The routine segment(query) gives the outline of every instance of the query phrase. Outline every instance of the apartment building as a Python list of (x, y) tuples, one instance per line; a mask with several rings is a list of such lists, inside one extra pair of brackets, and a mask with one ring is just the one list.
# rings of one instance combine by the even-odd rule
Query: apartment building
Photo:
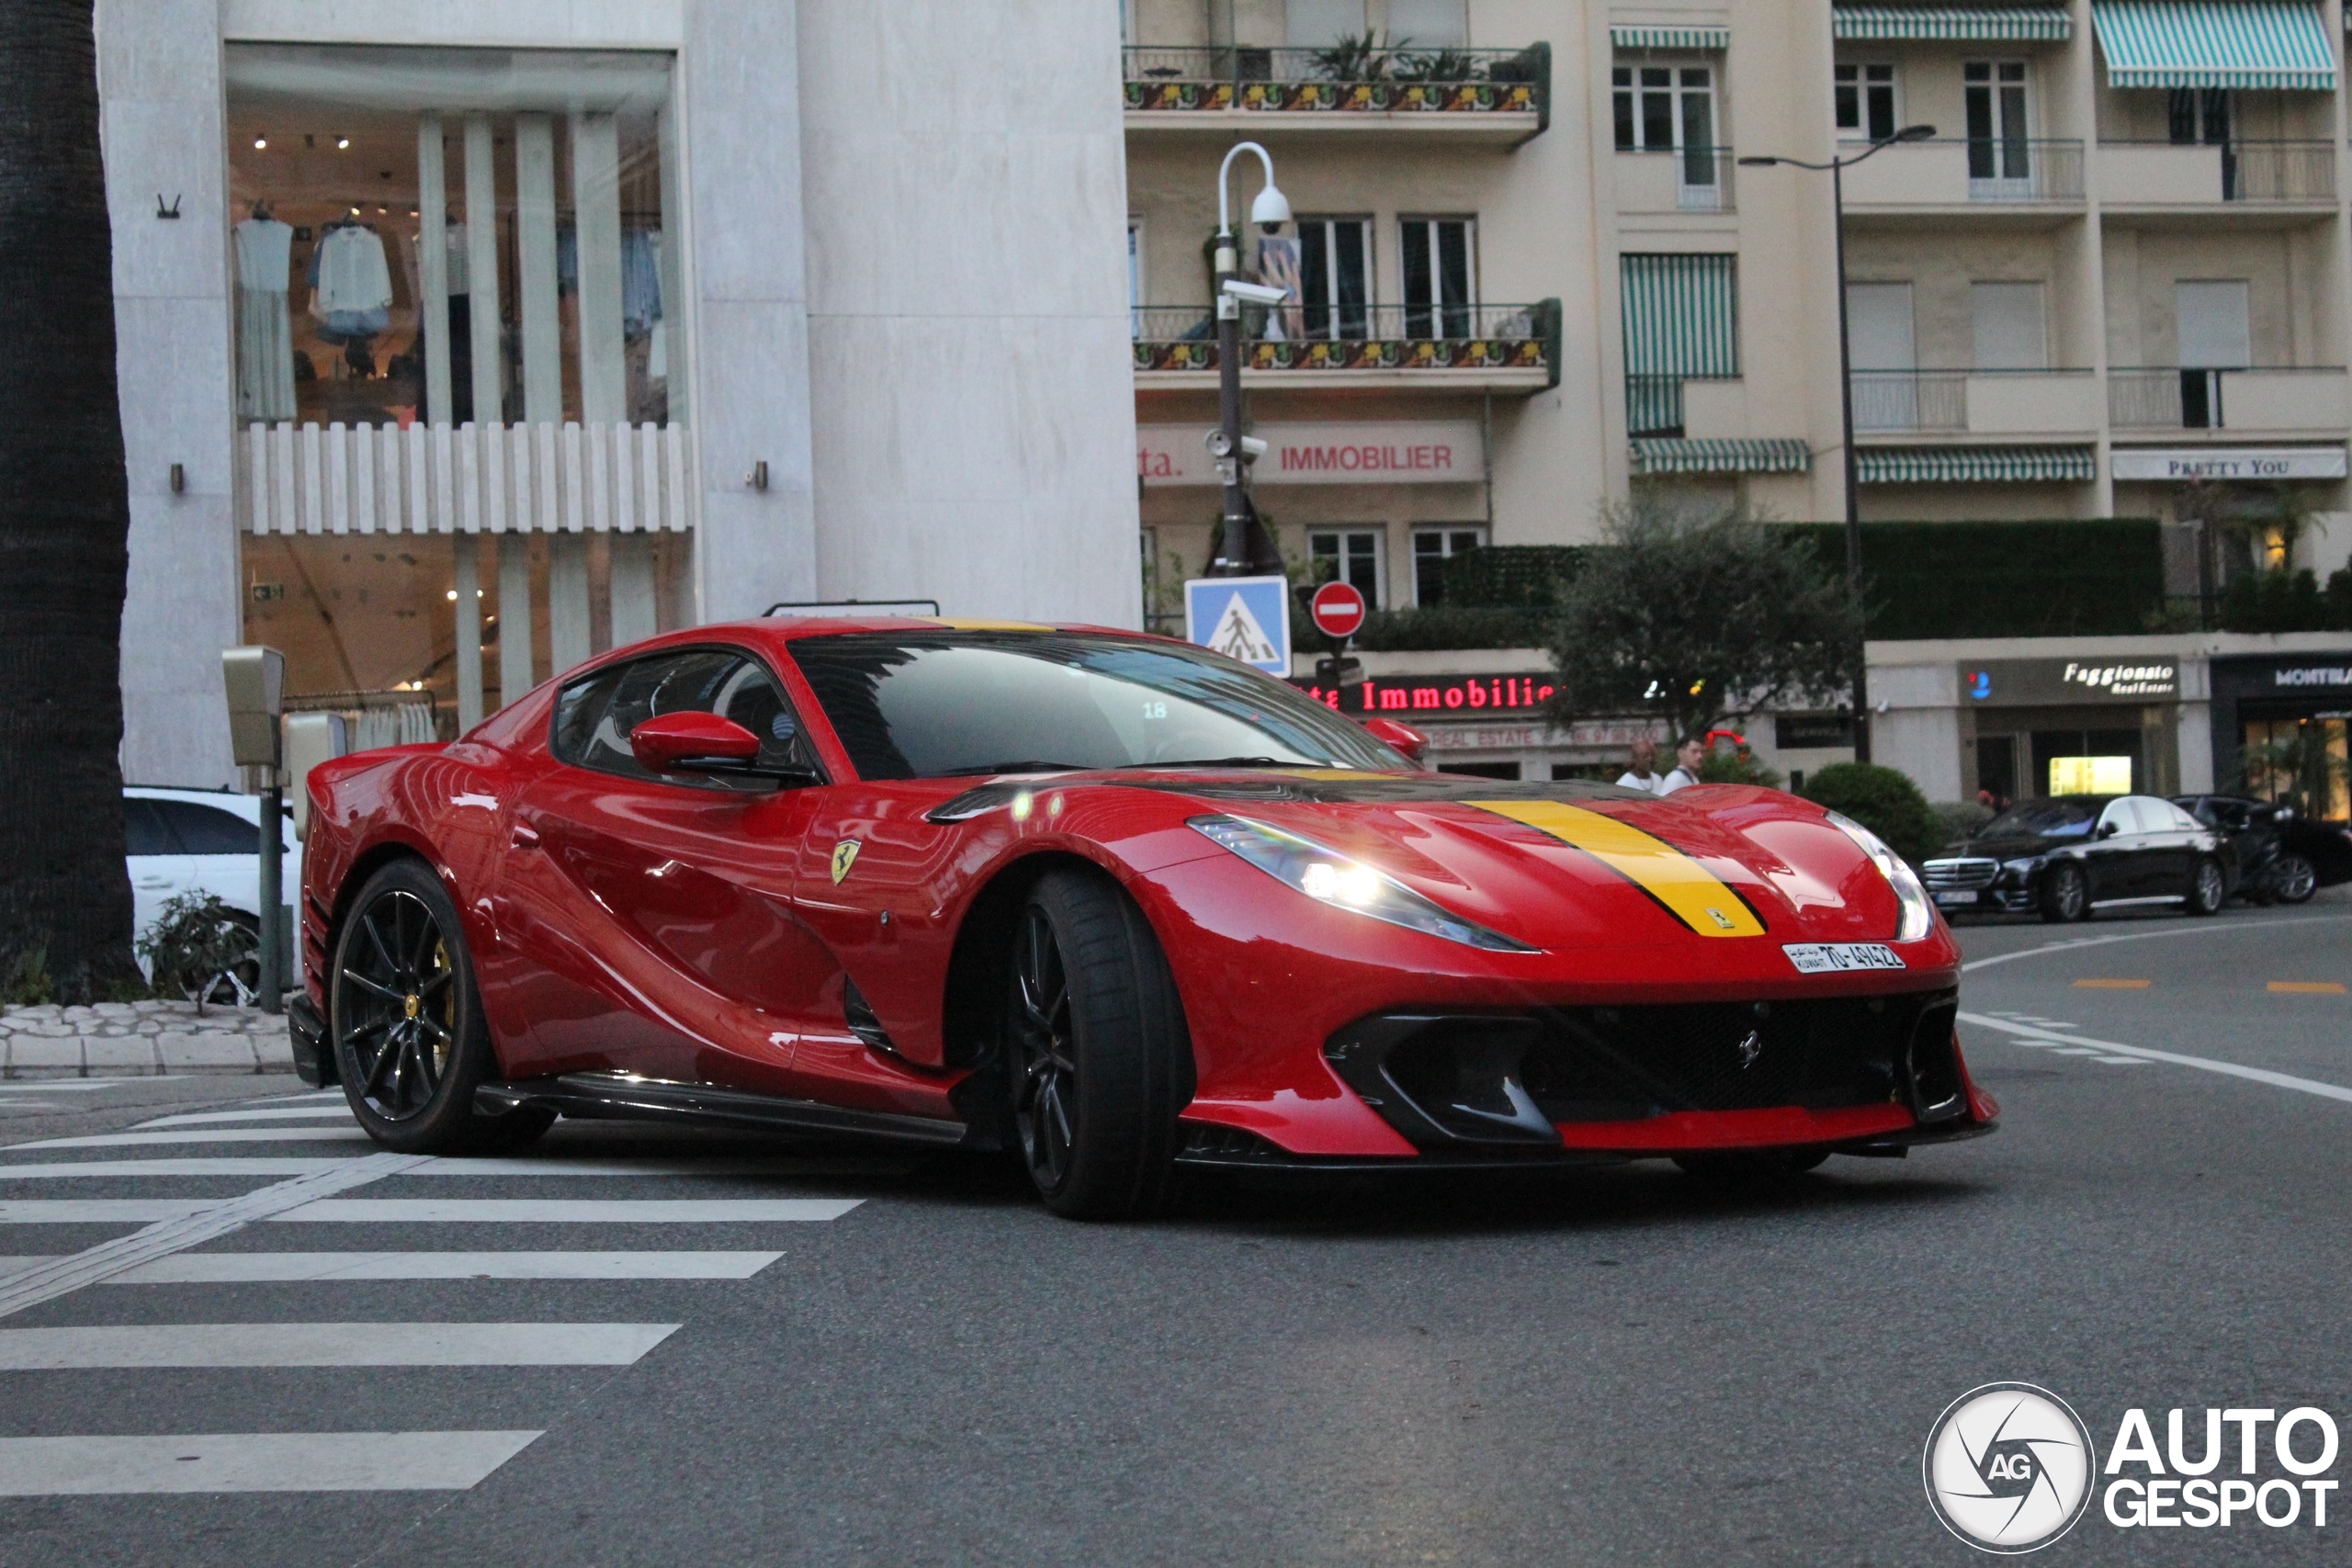
[(132, 525), (124, 643), (125, 773), (135, 783), (215, 785), (231, 778), (218, 656), (245, 640), (284, 649), (290, 701), (353, 712), (367, 743), (447, 737), (592, 653), (670, 626), (757, 615), (777, 601), (936, 599), (947, 612), (1135, 623), (1139, 615), (1122, 269), (1116, 22), (1098, 0), (978, 6), (949, 0), (99, 0), (99, 76)]
[[(1395, 609), (1430, 603), (1437, 559), (1468, 543), (1577, 543), (1638, 486), (1739, 498), (1786, 519), (1844, 515), (1838, 276), (1841, 210), (1860, 515), (1867, 521), (2178, 515), (2191, 510), (2291, 506), (2320, 523), (2278, 549), (2324, 572), (2344, 561), (2352, 276), (2347, 271), (2342, 5), (2271, 0), (2091, 0), (2003, 5), (1633, 5), (1578, 0), (1125, 0), (1129, 244), (1145, 552), (1167, 578), (1198, 570), (1216, 505), (1201, 435), (1216, 414), (1205, 240), (1216, 226), (1217, 160), (1245, 136), (1267, 146), (1299, 222), (1253, 242), (1261, 276), (1298, 285), (1298, 305), (1253, 316), (1242, 381), (1269, 453), (1257, 470), (1261, 502), (1287, 545)], [(1526, 713), (1485, 713), (1440, 737), (1456, 761), (1526, 774), (1596, 761), (1623, 738), (1548, 733)], [(1408, 656), (1419, 675), (1532, 666), (1522, 651)], [(1759, 748), (1797, 767), (1841, 754), (1818, 723)], [(1909, 130), (1838, 176), (1756, 156), (1823, 164)], [(1260, 176), (1237, 164), (1235, 211), (1244, 211)]]

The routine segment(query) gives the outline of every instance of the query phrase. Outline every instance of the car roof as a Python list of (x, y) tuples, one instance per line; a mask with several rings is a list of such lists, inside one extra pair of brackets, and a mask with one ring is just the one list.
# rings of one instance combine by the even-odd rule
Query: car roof
[(210, 790), (189, 787), (169, 786), (124, 785), (123, 792), (125, 798), (164, 799), (186, 801), (229, 810), (259, 820), (259, 797), (223, 788)]

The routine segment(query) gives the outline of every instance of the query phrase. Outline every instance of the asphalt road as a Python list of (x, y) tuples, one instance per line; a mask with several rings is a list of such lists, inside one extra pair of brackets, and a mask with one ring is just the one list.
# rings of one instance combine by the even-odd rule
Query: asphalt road
[[(1948, 1402), (1989, 1381), (2030, 1381), (2070, 1401), (2105, 1455), (2127, 1407), (2188, 1408), (2194, 1451), (2205, 1407), (2322, 1407), (2352, 1423), (2345, 1226), (2352, 1104), (2352, 902), (2330, 895), (2302, 910), (1968, 929), (1963, 1036), (1974, 1072), (2006, 1109), (1998, 1135), (1894, 1161), (1842, 1160), (1784, 1186), (1725, 1192), (1648, 1165), (1538, 1181), (1328, 1192), (1221, 1190), (1152, 1225), (1080, 1226), (1050, 1219), (992, 1168), (567, 1122), (514, 1175), (416, 1166), (277, 1215), (6, 1317), (0, 1339), (0, 1564), (45, 1564), (1426, 1563), (1953, 1563), (1983, 1560), (1937, 1524), (1921, 1492), (1920, 1446)], [(96, 1089), (0, 1086), (0, 1250), (19, 1258), (75, 1253), (208, 1200), (353, 1176), (349, 1119), (284, 1080), (178, 1080)], [(2328, 1527), (2120, 1529), (2093, 1511), (2040, 1562), (2342, 1562), (2352, 1506), (2339, 1493)], [(296, 1476), (337, 1490), (266, 1491)]]

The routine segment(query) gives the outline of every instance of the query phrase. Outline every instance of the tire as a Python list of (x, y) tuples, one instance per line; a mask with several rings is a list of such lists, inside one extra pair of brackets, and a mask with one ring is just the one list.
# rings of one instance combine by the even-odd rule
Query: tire
[(2186, 912), (2196, 917), (2210, 917), (2220, 913), (2228, 895), (2226, 876), (2220, 863), (2211, 857), (2199, 857), (2193, 865), (2189, 888), (2183, 900)]
[(2090, 913), (2087, 881), (2081, 868), (2072, 863), (2063, 863), (2048, 870), (2043, 878), (2037, 900), (2041, 919), (2048, 923), (2070, 923), (2087, 919)]
[(2279, 903), (2298, 905), (2310, 901), (2317, 889), (2318, 878), (2315, 868), (2306, 856), (2296, 852), (2288, 852), (2281, 855), (2272, 867), (2267, 892)]
[(1711, 1182), (1769, 1181), (1786, 1179), (1811, 1172), (1825, 1163), (1830, 1152), (1824, 1149), (1797, 1149), (1694, 1154), (1674, 1156), (1674, 1163), (1689, 1176)]
[(1022, 1162), (1045, 1205), (1064, 1218), (1113, 1219), (1160, 1213), (1174, 1201), (1179, 1113), (1191, 1100), (1195, 1081), (1191, 1044), (1173, 976), (1144, 916), (1119, 888), (1096, 873), (1067, 869), (1041, 877), (1021, 909), (1006, 987), (1003, 1033), (1012, 1114)]
[(261, 983), (258, 919), (242, 911), (230, 910), (222, 926), (222, 934), (238, 953), (225, 967), (214, 974), (200, 986), (182, 987), (190, 1001), (200, 999), (205, 1005), (241, 1008), (256, 1005)]
[(494, 1155), (522, 1147), (546, 1131), (554, 1114), (533, 1107), (491, 1117), (474, 1111), (475, 1089), (499, 1074), (457, 910), (435, 875), (420, 861), (402, 859), (381, 867), (363, 885), (338, 932), (328, 976), (329, 1034), (347, 1100), (356, 1119), (377, 1143), (398, 1153)]

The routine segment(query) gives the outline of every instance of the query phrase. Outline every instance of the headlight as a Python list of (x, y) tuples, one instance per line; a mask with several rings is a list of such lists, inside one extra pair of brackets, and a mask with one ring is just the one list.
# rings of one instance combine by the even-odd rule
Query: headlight
[(1299, 836), (1263, 824), (1233, 816), (1218, 815), (1191, 818), (1188, 825), (1263, 872), (1319, 902), (1473, 947), (1501, 953), (1539, 951), (1455, 915), (1375, 868), (1337, 853)]
[(1933, 927), (1933, 904), (1916, 873), (1873, 832), (1841, 814), (1830, 810), (1826, 819), (1853, 840), (1876, 865), (1897, 896), (1901, 912), (1894, 941), (1915, 942), (1927, 938)]

